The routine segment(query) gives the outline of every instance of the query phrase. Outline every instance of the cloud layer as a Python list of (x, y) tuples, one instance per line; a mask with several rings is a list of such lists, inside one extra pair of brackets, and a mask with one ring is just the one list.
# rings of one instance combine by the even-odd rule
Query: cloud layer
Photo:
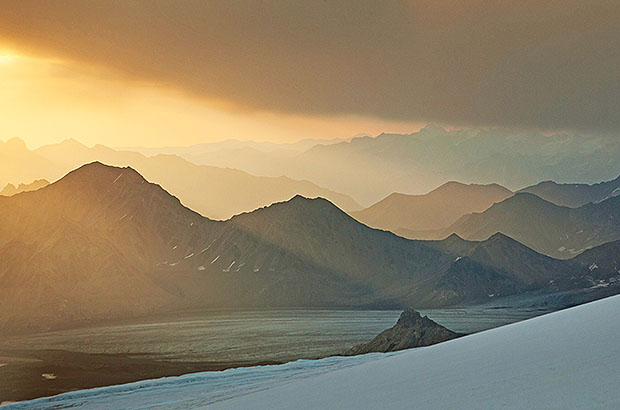
[(564, 129), (599, 132), (620, 130), (620, 46), (620, 4), (616, 1), (541, 0), (460, 2), (440, 0), (402, 1), (284, 1), (190, 0), (179, 2), (165, 0), (141, 1), (85, 1), (41, 2), (32, 0), (0, 1), (0, 41), (41, 53), (111, 68), (124, 75), (177, 88), (205, 98), (229, 102), (242, 109), (264, 109), (290, 113), (333, 115), (352, 114), (408, 121), (434, 121), (456, 125), (488, 125)]

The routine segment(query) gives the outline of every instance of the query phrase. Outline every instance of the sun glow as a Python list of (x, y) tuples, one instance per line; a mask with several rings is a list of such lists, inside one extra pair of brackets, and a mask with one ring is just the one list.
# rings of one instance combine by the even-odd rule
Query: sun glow
[(241, 111), (216, 102), (200, 99), (165, 85), (135, 80), (121, 76), (117, 73), (100, 67), (86, 65), (49, 56), (39, 56), (0, 47), (0, 110), (3, 114), (3, 120), (0, 124), (0, 140), (16, 137), (22, 138), (32, 147), (61, 141), (67, 138), (74, 138), (89, 145), (100, 144), (113, 146), (142, 145), (149, 146), (180, 145), (228, 139), (244, 139), (281, 141), (293, 141), (304, 138), (324, 138), (347, 137), (362, 132), (374, 134), (387, 130), (395, 132), (410, 132), (422, 126), (416, 123), (391, 121), (355, 116), (326, 116), (291, 114), (263, 111)]
[(15, 55), (4, 51), (0, 51), (0, 64), (10, 64), (14, 62), (18, 57)]

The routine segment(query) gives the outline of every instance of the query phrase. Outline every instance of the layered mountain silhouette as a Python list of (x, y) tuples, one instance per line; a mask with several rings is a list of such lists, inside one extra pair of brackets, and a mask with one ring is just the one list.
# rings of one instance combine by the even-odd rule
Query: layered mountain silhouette
[(47, 159), (28, 149), (24, 141), (18, 138), (12, 138), (5, 142), (0, 141), (0, 187), (4, 187), (10, 183), (14, 183), (18, 181), (31, 181), (44, 178), (52, 181), (60, 177), (68, 171), (61, 173), (56, 173), (56, 165)]
[[(32, 151), (28, 150), (21, 140), (15, 139), (4, 145), (14, 147), (11, 151), (19, 150), (19, 161), (14, 163), (0, 163), (0, 169), (13, 180), (24, 180), (33, 176), (55, 180), (70, 171), (85, 163), (99, 161), (118, 166), (131, 166), (151, 180), (157, 181), (169, 191), (180, 198), (186, 205), (206, 216), (216, 219), (226, 219), (235, 214), (252, 210), (273, 203), (289, 199), (298, 193), (308, 197), (325, 197), (347, 210), (355, 211), (361, 208), (354, 200), (345, 195), (322, 188), (308, 181), (300, 181), (285, 177), (258, 177), (233, 169), (196, 165), (175, 155), (157, 155), (153, 157), (147, 157), (136, 152), (118, 151), (99, 145), (89, 148), (74, 140), (66, 140), (62, 143), (44, 146)], [(5, 147), (0, 144), (0, 158)]]
[(454, 232), (464, 238), (474, 240), (483, 240), (500, 231), (539, 252), (555, 257), (568, 259), (586, 250), (602, 244), (620, 239), (620, 197), (613, 197), (598, 203), (591, 203), (578, 208), (570, 208), (553, 204), (529, 193), (518, 193), (513, 196), (492, 206), (484, 212), (465, 215), (447, 229), (430, 232), (399, 232), (409, 237), (426, 238), (442, 238)]
[(110, 319), (189, 308), (220, 307), (426, 307), (479, 302), (495, 297), (543, 289), (551, 291), (590, 287), (598, 272), (582, 261), (560, 261), (541, 255), (501, 234), (481, 242), (469, 242), (453, 236), (444, 241), (411, 241), (385, 231), (372, 229), (356, 221), (325, 199), (308, 199), (301, 196), (223, 221), (210, 220), (183, 206), (180, 201), (159, 186), (148, 182), (133, 169), (107, 166), (97, 162), (83, 166), (50, 185), (38, 190), (0, 198), (0, 317), (0, 325), (7, 331), (29, 330), (70, 325), (106, 318)]
[(12, 196), (19, 193), (24, 192), (36, 190), (46, 186), (50, 184), (50, 182), (44, 179), (39, 179), (41, 180), (36, 180), (28, 184), (21, 183), (16, 186), (10, 183), (7, 184), (0, 192), (0, 196)]
[[(617, 177), (620, 169), (620, 146), (615, 139), (602, 137), (598, 138), (562, 133), (547, 135), (535, 132), (495, 129), (446, 130), (440, 126), (430, 125), (412, 134), (381, 134), (375, 137), (358, 137), (351, 140), (329, 145), (317, 145), (296, 155), (277, 157), (257, 150), (243, 152), (243, 161), (230, 160), (234, 167), (258, 175), (273, 176), (286, 175), (292, 178), (309, 180), (326, 188), (349, 195), (366, 207), (395, 192), (421, 195), (450, 180), (482, 184), (498, 183), (514, 191), (547, 180), (562, 182), (578, 181), (592, 183)], [(220, 156), (202, 157), (203, 164), (220, 165)]]
[[(347, 140), (345, 139), (305, 139), (291, 143), (278, 143), (262, 141), (244, 141), (231, 139), (212, 143), (204, 143), (187, 146), (176, 146), (156, 148), (128, 147), (123, 150), (140, 152), (148, 156), (152, 156), (160, 154), (176, 155), (196, 164), (238, 169), (242, 169), (252, 174), (263, 175), (267, 169), (283, 161), (287, 161), (292, 158), (316, 145), (329, 145)], [(277, 176), (282, 175), (276, 171), (267, 173)]]
[(541, 198), (558, 205), (576, 208), (591, 203), (600, 202), (613, 197), (620, 195), (620, 176), (615, 179), (595, 184), (559, 184), (553, 181), (545, 181), (535, 185), (517, 191), (535, 194)]
[(372, 227), (390, 230), (397, 233), (402, 229), (409, 230), (431, 230), (445, 228), (458, 220), (463, 215), (475, 212), (482, 212), (495, 203), (503, 200), (513, 195), (511, 191), (497, 184), (482, 185), (453, 182), (448, 182), (424, 195), (410, 195), (395, 193), (366, 209), (350, 213), (356, 219)]

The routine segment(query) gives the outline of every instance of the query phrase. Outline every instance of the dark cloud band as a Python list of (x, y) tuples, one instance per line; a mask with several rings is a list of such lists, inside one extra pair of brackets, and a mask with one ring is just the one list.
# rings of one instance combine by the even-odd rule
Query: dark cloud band
[(505, 1), (280, 1), (188, 0), (181, 2), (166, 0), (142, 1), (0, 1), (0, 36), (5, 40), (84, 62), (107, 66), (129, 75), (176, 87), (203, 97), (228, 100), (244, 108), (311, 114), (362, 114), (392, 119), (463, 124), (575, 129), (582, 131), (620, 131), (620, 46), (620, 3), (616, 1), (539, 0)]

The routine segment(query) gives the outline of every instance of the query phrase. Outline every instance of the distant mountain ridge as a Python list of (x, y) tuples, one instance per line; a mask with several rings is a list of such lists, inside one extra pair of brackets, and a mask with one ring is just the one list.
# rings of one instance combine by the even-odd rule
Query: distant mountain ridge
[[(14, 164), (7, 163), (0, 165), (0, 169), (8, 168), (6, 175), (12, 175), (12, 180), (23, 180), (32, 175), (50, 180), (56, 180), (71, 170), (89, 162), (100, 161), (119, 166), (131, 166), (152, 180), (158, 181), (168, 190), (178, 197), (188, 206), (206, 216), (216, 219), (227, 219), (236, 214), (252, 210), (272, 203), (289, 199), (298, 193), (312, 198), (319, 196), (328, 198), (343, 208), (353, 211), (361, 208), (353, 199), (345, 195), (322, 188), (308, 181), (300, 181), (285, 177), (259, 177), (234, 169), (196, 165), (175, 155), (158, 155), (150, 158), (136, 152), (116, 151), (100, 144), (90, 148), (74, 140), (69, 139), (57, 144), (43, 146), (35, 150), (28, 150), (22, 140), (14, 139), (12, 144), (19, 147), (18, 161)], [(0, 160), (3, 154), (3, 147), (0, 143)]]
[[(559, 183), (577, 181), (593, 183), (617, 177), (620, 169), (620, 147), (616, 139), (559, 133), (553, 135), (506, 129), (472, 129), (450, 130), (432, 124), (410, 134), (381, 134), (375, 137), (357, 137), (350, 140), (328, 145), (316, 145), (300, 153), (279, 157), (256, 150), (225, 154), (229, 165), (256, 175), (273, 176), (286, 175), (295, 179), (306, 179), (326, 188), (349, 195), (366, 208), (395, 192), (421, 195), (450, 180), (481, 184), (497, 183), (511, 190), (517, 190), (545, 180), (553, 180)], [(202, 158), (202, 165), (222, 165), (222, 160), (215, 155)]]
[(609, 272), (592, 270), (581, 261), (560, 261), (541, 255), (503, 235), (497, 235), (484, 242), (469, 242), (453, 236), (442, 242), (412, 241), (362, 225), (325, 199), (306, 199), (301, 196), (223, 221), (210, 220), (185, 207), (159, 186), (148, 182), (132, 168), (119, 168), (93, 163), (81, 167), (47, 187), (11, 197), (0, 197), (0, 314), (0, 327), (8, 331), (49, 328), (85, 323), (104, 318), (112, 319), (188, 308), (225, 307), (427, 307), (479, 302), (502, 296), (536, 290), (570, 290), (592, 286), (592, 280), (606, 280)]
[(521, 189), (518, 192), (532, 193), (548, 201), (560, 205), (575, 208), (591, 203), (600, 202), (613, 197), (620, 195), (620, 175), (613, 180), (602, 182), (595, 184), (568, 184), (570, 183), (559, 184), (553, 181), (545, 181), (535, 185)]
[(424, 195), (410, 195), (395, 193), (366, 209), (349, 213), (356, 219), (372, 227), (389, 230), (396, 232), (402, 229), (411, 230), (426, 230), (441, 229), (450, 225), (463, 215), (474, 212), (480, 212), (485, 210), (495, 203), (503, 200), (514, 194), (509, 190), (497, 184), (482, 185), (474, 184), (465, 184), (452, 181), (446, 183)]
[(497, 232), (501, 232), (540, 252), (554, 257), (568, 259), (590, 248), (620, 239), (620, 197), (613, 197), (598, 203), (591, 203), (578, 208), (572, 208), (556, 205), (530, 193), (518, 193), (513, 196), (492, 206), (484, 212), (465, 215), (451, 226), (443, 230), (422, 232), (399, 232), (405, 236), (421, 238), (444, 238), (453, 232), (469, 240), (484, 240)]
[(0, 196), (12, 196), (22, 192), (33, 191), (44, 187), (50, 184), (50, 182), (44, 179), (39, 179), (41, 180), (36, 180), (28, 184), (21, 183), (16, 186), (10, 183), (7, 184), (0, 192)]
[[(289, 175), (311, 179), (322, 185), (350, 194), (363, 204), (367, 201), (375, 202), (393, 192), (415, 193), (427, 191), (449, 180), (480, 184), (497, 183), (510, 189), (516, 189), (549, 179), (561, 182), (579, 181), (596, 182), (617, 176), (620, 169), (620, 147), (615, 140), (603, 137), (597, 138), (564, 134), (544, 135), (540, 133), (497, 129), (480, 129), (448, 130), (436, 125), (431, 124), (416, 132), (409, 134), (381, 134), (374, 138), (355, 138), (349, 142), (313, 147), (295, 159), (297, 175), (293, 169)], [(336, 172), (344, 178), (330, 183), (329, 175)], [(312, 169), (311, 164), (322, 164), (320, 169)]]

